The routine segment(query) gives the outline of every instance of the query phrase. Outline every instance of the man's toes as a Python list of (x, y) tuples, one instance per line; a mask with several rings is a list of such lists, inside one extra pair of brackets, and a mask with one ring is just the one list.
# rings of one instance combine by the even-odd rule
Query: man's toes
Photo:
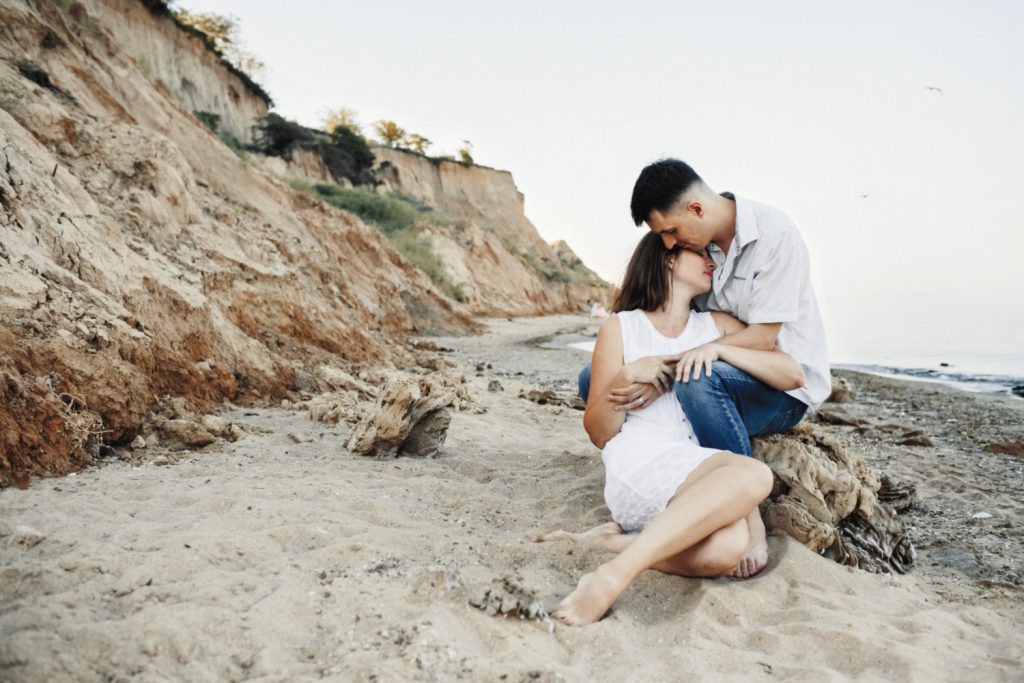
[(539, 536), (534, 539), (534, 542), (546, 542), (562, 540), (568, 538), (569, 534), (565, 530), (559, 529)]

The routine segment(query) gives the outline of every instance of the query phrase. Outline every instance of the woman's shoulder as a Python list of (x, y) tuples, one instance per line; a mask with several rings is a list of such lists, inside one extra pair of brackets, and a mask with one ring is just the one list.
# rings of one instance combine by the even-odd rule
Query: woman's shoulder
[(620, 311), (614, 313), (613, 315), (625, 318), (631, 318), (644, 312), (639, 309), (632, 309), (628, 310)]
[(690, 315), (695, 315), (704, 335), (713, 335), (714, 338), (721, 336), (720, 328), (716, 321), (716, 312), (706, 311), (693, 313)]

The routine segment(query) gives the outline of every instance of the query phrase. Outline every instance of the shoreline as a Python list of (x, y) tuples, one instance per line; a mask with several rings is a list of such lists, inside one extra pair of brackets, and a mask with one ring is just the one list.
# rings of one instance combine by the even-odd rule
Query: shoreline
[[(600, 453), (584, 437), (580, 411), (556, 404), (538, 405), (518, 395), (535, 389), (574, 394), (579, 352), (547, 348), (536, 340), (589, 324), (585, 315), (486, 321), (479, 336), (429, 338), (448, 351), (436, 355), (464, 374), (472, 405), (453, 414), (447, 441), (438, 457), (377, 460), (353, 455), (342, 448), (350, 425), (315, 422), (304, 405), (228, 409), (222, 417), (245, 428), (236, 443), (220, 441), (197, 451), (135, 451), (129, 460), (110, 459), (73, 476), (33, 481), (26, 490), (0, 490), (0, 676), (6, 680), (160, 678), (199, 680), (250, 679), (619, 681), (632, 677), (666, 681), (685, 673), (715, 680), (876, 678), (922, 680), (1013, 680), (1024, 649), (1020, 538), (1024, 515), (1024, 458), (983, 451), (993, 439), (1023, 440), (1021, 410), (1006, 402), (850, 372), (856, 403), (826, 404), (825, 411), (864, 425), (813, 423), (814, 428), (856, 450), (871, 464), (917, 484), (919, 501), (907, 518), (919, 551), (917, 566), (907, 575), (873, 575), (822, 559), (788, 537), (770, 536), (771, 562), (762, 576), (748, 581), (683, 579), (647, 571), (599, 624), (583, 628), (554, 627), (549, 621), (491, 617), (469, 603), (498, 584), (515, 585), (550, 608), (607, 555), (591, 548), (532, 543), (533, 536), (560, 527), (577, 531), (607, 520)], [(904, 427), (922, 430), (934, 446), (896, 446)], [(34, 544), (16, 542), (19, 526), (30, 526), (43, 537)]]
[[(1014, 399), (1024, 399), (1024, 395), (1013, 394), (1014, 387), (1024, 387), (1024, 377), (981, 373), (965, 374), (955, 372), (953, 368), (938, 370), (932, 368), (892, 366), (863, 363), (839, 363), (830, 365), (832, 371), (846, 371), (892, 378), (912, 382), (934, 383), (974, 394), (987, 394), (1008, 396)], [(591, 353), (594, 345), (593, 335), (569, 334), (560, 336), (561, 344), (581, 353)], [(557, 347), (552, 340), (548, 348)]]

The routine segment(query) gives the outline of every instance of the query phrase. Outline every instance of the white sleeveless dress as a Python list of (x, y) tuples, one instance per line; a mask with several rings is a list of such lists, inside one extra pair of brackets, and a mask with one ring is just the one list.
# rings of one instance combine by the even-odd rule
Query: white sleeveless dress
[[(654, 517), (662, 512), (677, 489), (700, 463), (721, 450), (701, 447), (673, 391), (668, 391), (660, 396), (644, 409), (628, 411), (621, 431), (608, 442), (602, 452), (606, 475), (605, 500), (614, 520), (627, 532), (641, 531)], [(623, 343), (623, 362), (628, 363), (646, 356), (677, 354), (721, 337), (709, 313), (691, 311), (687, 324), (680, 336), (671, 339), (659, 333), (643, 311), (633, 310), (618, 313)]]

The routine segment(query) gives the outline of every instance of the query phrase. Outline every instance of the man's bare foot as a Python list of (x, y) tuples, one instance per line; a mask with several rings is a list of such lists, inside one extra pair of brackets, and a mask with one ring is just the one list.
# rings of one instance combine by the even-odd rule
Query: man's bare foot
[(614, 522), (608, 522), (583, 532), (569, 532), (561, 529), (536, 537), (535, 542), (569, 541), (573, 543), (584, 543), (604, 547), (609, 539), (624, 534), (621, 526)]
[(730, 575), (735, 578), (748, 578), (755, 575), (764, 569), (768, 562), (768, 549), (764, 524), (756, 507), (747, 519), (750, 536), (750, 540), (741, 560)]
[(583, 625), (593, 623), (603, 617), (626, 587), (609, 572), (599, 567), (595, 572), (586, 574), (581, 577), (576, 588), (567, 596), (551, 614), (552, 618), (566, 625)]

